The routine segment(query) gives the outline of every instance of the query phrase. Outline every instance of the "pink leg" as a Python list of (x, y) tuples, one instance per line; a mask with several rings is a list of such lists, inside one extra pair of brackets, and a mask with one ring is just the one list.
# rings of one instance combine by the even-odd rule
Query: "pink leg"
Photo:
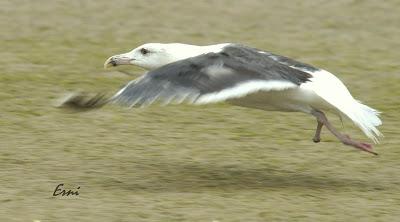
[(314, 138), (313, 137), (313, 142), (317, 143), (320, 142), (321, 139), (320, 138), (321, 131), (323, 126), (323, 123), (319, 121), (316, 122), (318, 123), (317, 127)]
[[(311, 114), (315, 116), (317, 118), (318, 124), (316, 134), (317, 139), (319, 138), (320, 130), (319, 128), (322, 128), (322, 125), (325, 125), (328, 130), (340, 140), (343, 144), (355, 147), (355, 148), (371, 153), (375, 155), (379, 155), (377, 153), (372, 151), (372, 145), (366, 143), (360, 142), (353, 140), (347, 135), (342, 134), (338, 132), (328, 120), (324, 113), (320, 111), (316, 110), (313, 110)], [(320, 125), (321, 122), (321, 127)]]

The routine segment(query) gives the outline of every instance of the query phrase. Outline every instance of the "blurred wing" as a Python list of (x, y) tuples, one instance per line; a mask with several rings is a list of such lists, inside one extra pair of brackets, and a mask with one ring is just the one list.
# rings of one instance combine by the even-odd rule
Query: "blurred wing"
[(160, 68), (149, 72), (141, 77), (130, 82), (111, 98), (111, 102), (131, 107), (137, 105), (145, 106), (157, 101), (163, 104), (184, 102), (198, 104), (211, 103), (223, 101), (230, 99), (243, 97), (251, 93), (259, 91), (282, 90), (297, 87), (302, 83), (308, 81), (309, 74), (280, 63), (270, 58), (261, 56), (257, 53), (248, 49), (252, 54), (246, 56), (235, 51), (228, 51), (220, 53), (210, 53), (171, 63)]

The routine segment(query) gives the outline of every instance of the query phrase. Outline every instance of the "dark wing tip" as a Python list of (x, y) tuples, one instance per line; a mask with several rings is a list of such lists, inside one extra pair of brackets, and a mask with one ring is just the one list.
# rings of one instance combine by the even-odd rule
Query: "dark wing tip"
[(109, 102), (109, 99), (105, 93), (99, 93), (94, 95), (90, 95), (86, 93), (70, 93), (58, 100), (54, 106), (56, 106), (54, 107), (78, 111), (86, 111), (102, 107), (103, 106)]

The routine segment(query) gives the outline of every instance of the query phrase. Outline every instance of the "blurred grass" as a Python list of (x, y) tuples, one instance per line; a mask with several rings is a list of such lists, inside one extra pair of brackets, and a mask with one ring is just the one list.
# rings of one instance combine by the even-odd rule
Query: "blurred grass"
[[(84, 1), (15, 0), (0, 2), (0, 136), (0, 175), (1, 179), (0, 200), (0, 221), (179, 221), (396, 221), (400, 214), (400, 190), (398, 136), (400, 74), (399, 69), (400, 5), (398, 1), (319, 0), (299, 1), (130, 1), (126, 0), (106, 1)], [(341, 78), (356, 98), (381, 111), (384, 124), (381, 128), (386, 137), (375, 149), (382, 155), (374, 157), (341, 145), (327, 132), (323, 131), (323, 142), (315, 144), (311, 141), (316, 123), (311, 117), (296, 113), (263, 112), (225, 105), (151, 107), (146, 109), (134, 110), (112, 107), (86, 113), (68, 113), (52, 107), (52, 102), (65, 92), (81, 90), (96, 92), (116, 89), (132, 78), (113, 70), (102, 70), (102, 63), (111, 55), (127, 51), (145, 42), (180, 42), (196, 44), (210, 44), (222, 42), (238, 42), (284, 55), (327, 69)], [(52, 198), (52, 192), (59, 183), (65, 183), (66, 189), (81, 186), (79, 198)], [(356, 137), (366, 139), (359, 131), (347, 122), (342, 130)], [(143, 71), (133, 67), (122, 67), (117, 69), (140, 75)]]

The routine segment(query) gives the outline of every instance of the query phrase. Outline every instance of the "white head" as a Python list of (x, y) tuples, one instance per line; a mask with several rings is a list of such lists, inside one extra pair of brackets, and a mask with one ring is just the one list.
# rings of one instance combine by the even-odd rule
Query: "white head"
[(145, 69), (150, 70), (156, 69), (169, 63), (210, 52), (216, 52), (221, 51), (226, 44), (213, 45), (209, 46), (199, 46), (177, 43), (161, 44), (163, 43), (147, 43), (136, 48), (129, 52), (117, 55), (112, 56), (105, 61), (104, 66), (106, 68), (111, 66), (126, 65), (135, 65), (141, 67)]

